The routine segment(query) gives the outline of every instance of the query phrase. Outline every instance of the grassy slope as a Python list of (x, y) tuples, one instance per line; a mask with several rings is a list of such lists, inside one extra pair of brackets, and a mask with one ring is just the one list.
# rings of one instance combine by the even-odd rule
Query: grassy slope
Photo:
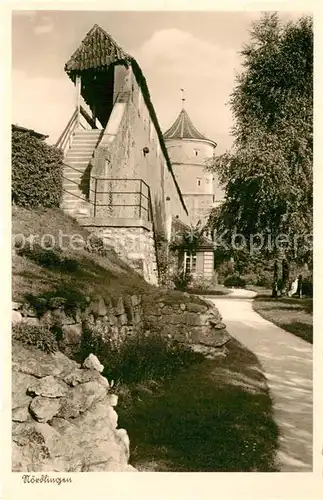
[[(38, 295), (50, 290), (67, 290), (84, 295), (95, 295), (102, 294), (114, 296), (124, 293), (149, 293), (152, 287), (147, 284), (120, 259), (112, 249), (107, 258), (103, 258), (97, 255), (89, 253), (85, 250), (77, 250), (67, 249), (63, 251), (65, 256), (76, 261), (77, 265), (76, 271), (71, 273), (59, 268), (51, 269), (39, 265), (24, 257), (14, 255), (12, 265), (12, 292), (14, 300), (21, 300), (28, 294)], [(24, 234), (27, 238), (30, 234), (39, 235), (36, 241), (40, 241), (41, 237), (47, 234), (53, 235), (57, 243), (59, 240), (59, 230), (68, 235), (81, 235), (85, 240), (90, 234), (73, 220), (58, 209), (30, 211), (21, 208), (13, 207), (12, 228), (13, 235)]]
[(313, 343), (313, 300), (310, 298), (301, 298), (303, 299), (289, 297), (277, 298), (271, 298), (271, 291), (260, 292), (258, 291), (259, 294), (253, 302), (253, 309), (263, 317), (280, 327), (310, 343)]
[[(172, 380), (161, 382), (151, 381), (155, 388), (152, 393), (150, 383), (120, 388), (120, 402), (118, 409), (120, 424), (128, 430), (130, 434), (133, 463), (137, 465), (149, 463), (148, 470), (152, 470), (152, 460), (158, 461), (157, 470), (268, 470), (272, 467), (273, 453), (276, 444), (277, 432), (271, 413), (271, 403), (265, 383), (265, 379), (256, 356), (232, 340), (229, 355), (226, 359), (213, 361), (207, 360), (182, 371)], [(78, 268), (72, 273), (59, 268), (50, 269), (18, 255), (13, 256), (12, 288), (14, 300), (23, 300), (28, 294), (37, 295), (50, 291), (69, 291), (74, 295), (107, 295), (113, 298), (121, 294), (144, 294), (152, 303), (161, 292), (148, 284), (119, 259), (112, 249), (106, 259), (82, 250), (66, 250), (65, 256), (75, 260)], [(57, 239), (58, 231), (62, 230), (66, 234), (82, 234), (85, 239), (90, 234), (59, 210), (45, 210), (31, 211), (13, 207), (13, 234), (37, 235), (52, 234)], [(184, 302), (192, 300), (178, 292), (168, 292), (166, 300)]]
[(254, 355), (233, 339), (228, 344), (229, 354), (225, 359), (206, 360), (199, 364), (192, 365), (162, 386), (153, 387), (148, 383), (126, 391), (120, 390), (118, 412), (120, 425), (126, 428), (130, 436), (131, 448), (131, 463), (141, 471), (172, 472), (203, 472), (228, 471), (232, 472), (275, 471), (274, 457), (277, 446), (278, 431), (272, 415), (272, 407), (265, 378), (258, 360)]

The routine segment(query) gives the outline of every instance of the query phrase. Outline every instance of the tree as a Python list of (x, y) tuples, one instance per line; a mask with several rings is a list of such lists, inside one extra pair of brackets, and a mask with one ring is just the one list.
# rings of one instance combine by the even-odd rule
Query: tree
[(225, 190), (225, 202), (210, 214), (209, 225), (218, 235), (226, 231), (221, 241), (231, 244), (233, 236), (239, 233), (246, 241), (251, 252), (250, 243), (256, 243), (263, 257), (279, 257), (304, 262), (311, 261), (312, 207), (313, 174), (312, 170), (313, 148), (313, 26), (311, 17), (301, 17), (298, 21), (283, 24), (276, 13), (264, 14), (260, 21), (254, 23), (250, 35), (250, 42), (242, 49), (243, 70), (237, 78), (230, 102), (235, 124), (232, 131), (234, 139), (233, 148), (214, 160), (209, 169), (216, 171)]

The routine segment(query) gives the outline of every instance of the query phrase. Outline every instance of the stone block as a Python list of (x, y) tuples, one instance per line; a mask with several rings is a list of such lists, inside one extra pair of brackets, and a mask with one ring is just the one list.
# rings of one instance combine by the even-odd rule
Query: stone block
[[(35, 348), (26, 348), (19, 342), (13, 344), (12, 349), (12, 368), (13, 372), (20, 372), (18, 376), (25, 377), (25, 380), (28, 380), (25, 374), (32, 375), (37, 378), (48, 376), (48, 375), (59, 376), (64, 373), (71, 371), (75, 368), (79, 367), (80, 365), (74, 361), (73, 361), (59, 351), (49, 355)], [(25, 392), (27, 388), (27, 385), (25, 385)], [(13, 377), (17, 375), (13, 373)]]
[(226, 325), (225, 324), (221, 322), (217, 322), (215, 325), (215, 323), (210, 321), (210, 322), (212, 325), (213, 329), (217, 330), (221, 330), (226, 329)]
[(191, 302), (186, 305), (187, 311), (192, 312), (198, 313), (202, 313), (206, 312), (207, 308), (207, 306)]
[(114, 308), (114, 312), (115, 316), (120, 316), (120, 315), (125, 313), (124, 305), (122, 297), (118, 297), (117, 301)]
[(141, 297), (136, 295), (132, 295), (131, 298), (131, 300), (133, 307), (139, 306), (141, 303)]
[(28, 410), (28, 406), (22, 406), (20, 407), (14, 408), (12, 411), (12, 421), (17, 422), (24, 422), (31, 418), (29, 411)]
[(103, 298), (103, 297), (100, 296), (90, 304), (91, 311), (94, 315), (95, 316), (104, 316), (108, 314), (108, 309)]
[(82, 323), (78, 323), (76, 324), (68, 325), (64, 325), (62, 326), (62, 330), (64, 335), (64, 339), (67, 345), (76, 345), (80, 342), (82, 334)]
[(102, 372), (104, 368), (104, 367), (99, 361), (97, 357), (91, 353), (85, 360), (83, 363), (83, 368), (85, 368), (91, 370), (95, 370), (99, 372)]
[(23, 319), (22, 316), (20, 312), (16, 310), (12, 310), (12, 314), (11, 319), (12, 325), (15, 325), (21, 323)]
[(167, 320), (170, 324), (175, 325), (179, 324), (183, 322), (183, 318), (182, 315), (178, 314), (175, 314), (167, 316)]
[(50, 375), (51, 376), (46, 376), (35, 381), (29, 384), (27, 388), (27, 393), (31, 395), (43, 396), (49, 398), (55, 398), (64, 396), (67, 393), (68, 389), (67, 385), (63, 382), (57, 379)]
[(128, 324), (128, 318), (126, 314), (124, 313), (119, 316), (118, 317), (118, 323), (120, 326), (124, 326)]
[(53, 418), (58, 412), (61, 404), (59, 399), (54, 399), (40, 396), (36, 396), (30, 403), (29, 409), (31, 413), (38, 422), (45, 423)]
[(201, 320), (198, 314), (196, 314), (192, 312), (185, 312), (181, 315), (182, 321), (184, 324), (191, 326), (196, 326), (201, 325)]

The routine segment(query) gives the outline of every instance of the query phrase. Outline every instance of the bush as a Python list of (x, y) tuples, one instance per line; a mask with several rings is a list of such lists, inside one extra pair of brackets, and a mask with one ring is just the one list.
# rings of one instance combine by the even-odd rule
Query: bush
[(49, 269), (59, 269), (60, 271), (71, 272), (75, 272), (78, 268), (78, 262), (73, 259), (69, 259), (62, 256), (62, 251), (59, 247), (53, 248), (45, 248), (37, 243), (31, 243), (27, 240), (24, 245), (20, 247), (20, 242), (16, 242), (16, 253), (29, 259), (40, 265)]
[(87, 298), (79, 291), (71, 287), (67, 288), (66, 286), (63, 288), (57, 288), (57, 289), (45, 292), (41, 295), (34, 295), (28, 294), (25, 298), (28, 304), (32, 306), (37, 312), (38, 316), (42, 316), (46, 311), (58, 308), (59, 307), (63, 307), (66, 314), (75, 317), (77, 311), (86, 309), (87, 303)]
[(21, 342), (26, 345), (35, 347), (47, 353), (55, 353), (58, 349), (58, 345), (55, 337), (51, 330), (48, 327), (40, 325), (30, 325), (26, 323), (19, 323), (14, 325), (12, 329), (12, 340)]
[(247, 285), (253, 285), (261, 287), (270, 288), (272, 287), (273, 279), (273, 272), (272, 272), (264, 270), (257, 273), (258, 272), (250, 272), (245, 274), (244, 273), (242, 277), (245, 281)]
[(302, 294), (307, 296), (309, 297), (313, 297), (313, 282), (311, 278), (305, 278), (302, 283)]
[(231, 275), (234, 271), (234, 263), (230, 261), (226, 260), (216, 265), (216, 270), (218, 283), (223, 284), (226, 278), (227, 277)]
[(192, 276), (181, 269), (180, 271), (173, 276), (172, 279), (173, 282), (176, 290), (180, 290), (183, 291), (187, 290), (187, 289), (189, 285), (192, 281)]
[(202, 361), (203, 356), (193, 352), (188, 348), (172, 340), (167, 338), (161, 333), (157, 331), (138, 334), (128, 337), (121, 343), (114, 341), (112, 338), (104, 340), (93, 327), (85, 323), (83, 329), (80, 351), (76, 359), (81, 362), (91, 353), (97, 355), (105, 368), (102, 374), (110, 380), (112, 379), (122, 383), (135, 383), (147, 380), (168, 379), (179, 370), (189, 365), (193, 362)]
[(228, 276), (224, 281), (224, 284), (225, 286), (231, 288), (229, 287), (243, 288), (247, 285), (246, 284), (245, 280), (241, 277), (237, 275), (230, 275), (232, 276)]
[(25, 132), (12, 129), (12, 199), (15, 204), (26, 208), (47, 207), (59, 207), (62, 193), (62, 186), (63, 166), (62, 162), (63, 156), (62, 152), (53, 146), (49, 146), (43, 141), (37, 138), (30, 132)]

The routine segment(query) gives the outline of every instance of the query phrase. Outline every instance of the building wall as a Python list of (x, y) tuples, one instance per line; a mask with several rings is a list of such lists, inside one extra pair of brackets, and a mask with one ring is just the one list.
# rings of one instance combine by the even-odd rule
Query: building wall
[(190, 217), (190, 222), (195, 224), (201, 219), (203, 220), (207, 215), (215, 200), (214, 195), (214, 187), (213, 174), (205, 170), (206, 162), (213, 157), (215, 148), (214, 145), (206, 141), (202, 141), (190, 139), (171, 139), (166, 142), (167, 147), (172, 163), (174, 172), (177, 179), (185, 201)]
[[(98, 176), (109, 178), (126, 179), (122, 181), (101, 181), (98, 190), (107, 192), (98, 196), (98, 200), (103, 204), (123, 205), (118, 207), (100, 209), (97, 215), (102, 216), (139, 218), (139, 207), (131, 207), (126, 205), (138, 204), (140, 197), (140, 183), (129, 179), (141, 179), (149, 186), (156, 230), (166, 232), (171, 213), (177, 213), (182, 218), (187, 218), (175, 185), (164, 158), (156, 131), (140, 88), (132, 72), (132, 68), (127, 69), (116, 66), (115, 91), (116, 101), (111, 116), (95, 154), (92, 176)], [(148, 202), (144, 195), (148, 194), (147, 187), (142, 184), (142, 205), (148, 209)], [(115, 191), (125, 191), (132, 194), (115, 194)], [(145, 218), (146, 211), (142, 209), (141, 218)], [(166, 196), (171, 198), (171, 203), (166, 203)], [(143, 149), (148, 148), (149, 152), (145, 154)]]

